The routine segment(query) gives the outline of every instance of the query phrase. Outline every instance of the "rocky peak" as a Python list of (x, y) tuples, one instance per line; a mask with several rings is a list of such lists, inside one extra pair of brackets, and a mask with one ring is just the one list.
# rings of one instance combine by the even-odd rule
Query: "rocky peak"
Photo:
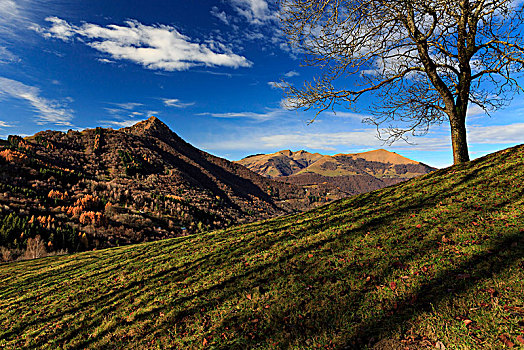
[(163, 138), (167, 137), (172, 136), (173, 133), (168, 126), (155, 116), (152, 116), (146, 120), (140, 122), (130, 127), (119, 129), (125, 132), (134, 134), (138, 135), (155, 137), (159, 138)]

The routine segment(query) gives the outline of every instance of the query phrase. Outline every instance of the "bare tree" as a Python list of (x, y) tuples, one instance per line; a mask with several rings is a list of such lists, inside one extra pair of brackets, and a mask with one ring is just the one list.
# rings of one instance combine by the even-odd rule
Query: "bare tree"
[(47, 256), (47, 252), (45, 246), (45, 244), (39, 235), (38, 235), (34, 238), (29, 238), (27, 242), (27, 245), (26, 250), (22, 258), (24, 260), (34, 259), (43, 257)]
[(318, 108), (319, 112), (341, 105), (354, 110), (361, 96), (367, 93), (375, 94), (379, 103), (370, 106), (372, 116), (365, 121), (376, 124), (380, 134), (380, 125), (388, 132), (384, 139), (393, 142), (411, 135), (425, 135), (432, 124), (450, 121), (454, 163), (469, 161), (466, 128), (466, 120), (469, 106), (476, 105), (488, 113), (507, 105), (516, 92), (522, 90), (517, 80), (518, 74), (524, 67), (523, 0), (438, 0), (434, 1), (414, 0), (280, 0), (280, 10), (284, 31), (291, 43), (305, 53), (304, 65), (320, 67), (321, 75), (299, 88), (283, 82), (289, 106), (293, 108)]

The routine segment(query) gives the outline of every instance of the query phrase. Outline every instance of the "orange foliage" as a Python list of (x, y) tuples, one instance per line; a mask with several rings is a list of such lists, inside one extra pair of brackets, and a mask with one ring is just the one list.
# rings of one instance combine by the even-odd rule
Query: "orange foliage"
[(82, 213), (85, 208), (81, 206), (75, 206), (73, 207), (68, 207), (67, 209), (67, 213), (68, 215), (72, 215), (73, 217), (77, 217)]
[(88, 211), (90, 212), (83, 212), (80, 216), (79, 220), (81, 224), (86, 225), (87, 225), (91, 224), (95, 226), (99, 226), (103, 224), (105, 220), (105, 218), (102, 213), (98, 212)]
[(100, 202), (99, 198), (90, 194), (88, 194), (83, 197), (78, 199), (75, 203), (74, 205), (76, 206), (80, 206), (85, 208), (89, 208), (96, 207), (99, 203)]
[(4, 158), (5, 158), (6, 161), (11, 162), (17, 163), (21, 163), (28, 159), (28, 157), (24, 154), (20, 152), (7, 149), (5, 150), (0, 152), (0, 156)]
[(56, 190), (51, 190), (48, 195), (48, 198), (55, 199), (59, 199), (63, 200), (67, 198), (68, 196), (67, 190), (65, 193), (61, 193), (60, 191)]

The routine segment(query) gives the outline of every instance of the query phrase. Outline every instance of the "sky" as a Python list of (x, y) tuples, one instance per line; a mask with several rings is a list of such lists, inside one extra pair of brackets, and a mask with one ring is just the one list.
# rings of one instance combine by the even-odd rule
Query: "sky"
[[(389, 145), (377, 138), (376, 127), (361, 122), (366, 116), (366, 106), (374, 102), (371, 97), (365, 97), (357, 111), (341, 109), (322, 113), (311, 123), (315, 111), (288, 110), (284, 107), (284, 93), (275, 85), (282, 80), (299, 85), (318, 74), (318, 70), (302, 66), (302, 53), (289, 45), (280, 29), (275, 4), (268, 0), (181, 1), (177, 0), (110, 0), (70, 1), (0, 0), (0, 139), (12, 134), (27, 136), (42, 130), (80, 130), (99, 126), (117, 129), (131, 125), (152, 115), (156, 116), (187, 142), (216, 156), (237, 160), (252, 154), (274, 152), (287, 149), (331, 154), (360, 152), (383, 148), (436, 167), (452, 165), (449, 126), (435, 125), (426, 136), (414, 138), (409, 144), (402, 141)], [(474, 158), (524, 142), (524, 95), (517, 95), (509, 107), (487, 116), (477, 108), (471, 108), (468, 119), (468, 135), (471, 157)]]

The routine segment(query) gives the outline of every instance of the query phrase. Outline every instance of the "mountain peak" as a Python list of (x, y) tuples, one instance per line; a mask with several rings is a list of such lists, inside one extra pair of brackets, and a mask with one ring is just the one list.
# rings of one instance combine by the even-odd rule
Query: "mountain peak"
[(130, 127), (120, 129), (129, 133), (155, 137), (159, 138), (163, 136), (168, 136), (172, 134), (172, 132), (168, 126), (155, 116), (152, 116), (146, 120), (139, 122), (134, 125)]
[(419, 162), (410, 159), (393, 152), (383, 149), (377, 149), (379, 150), (374, 150), (358, 154), (354, 154), (369, 161), (374, 161), (386, 163), (397, 164), (419, 164)]

